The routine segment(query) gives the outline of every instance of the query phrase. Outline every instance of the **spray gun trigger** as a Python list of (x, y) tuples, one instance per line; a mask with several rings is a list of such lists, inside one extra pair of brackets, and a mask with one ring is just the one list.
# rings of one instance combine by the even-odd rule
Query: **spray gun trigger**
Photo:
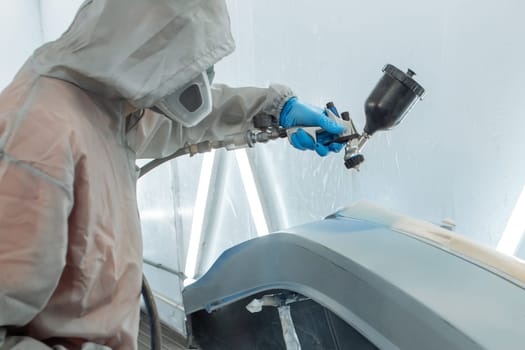
[(312, 137), (315, 142), (317, 143), (317, 133), (321, 131), (323, 131), (323, 129), (319, 127), (295, 127), (287, 129), (286, 130), (286, 134), (287, 132), (289, 142), (292, 143), (292, 134), (296, 133), (299, 129), (301, 129), (305, 131), (308, 135)]
[(324, 144), (322, 145), (327, 146), (333, 143), (338, 143), (342, 144), (346, 143), (355, 139), (357, 139), (361, 136), (360, 135), (356, 133), (354, 134), (340, 136), (324, 143)]
[[(360, 137), (351, 119), (346, 120), (339, 117), (329, 108), (325, 108), (325, 112), (328, 118), (329, 118), (345, 128), (344, 132), (333, 139), (322, 143), (325, 147), (333, 143), (346, 143), (350, 141)], [(313, 138), (316, 143), (320, 142), (319, 141), (318, 135), (325, 130), (320, 127), (294, 127), (286, 130), (287, 135), (290, 142), (291, 142), (291, 135), (295, 133), (300, 128), (304, 130), (307, 134)], [(335, 105), (333, 108), (335, 109)]]
[(345, 128), (345, 132), (340, 135), (332, 140), (325, 142), (324, 145), (326, 146), (332, 143), (346, 143), (360, 137), (360, 136), (355, 127), (351, 118), (350, 117), (348, 112), (341, 113), (342, 118), (339, 118), (330, 108), (326, 108), (326, 113), (328, 117), (336, 122)]

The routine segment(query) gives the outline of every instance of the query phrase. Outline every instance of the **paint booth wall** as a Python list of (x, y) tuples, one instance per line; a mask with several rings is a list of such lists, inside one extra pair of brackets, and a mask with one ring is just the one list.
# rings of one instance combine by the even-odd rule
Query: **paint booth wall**
[[(448, 0), (429, 2), (411, 0), (389, 1), (385, 0), (353, 1), (229, 0), (233, 31), (237, 44), (237, 51), (216, 66), (216, 81), (238, 86), (249, 85), (267, 86), (271, 81), (290, 85), (302, 100), (321, 106), (332, 99), (340, 110), (349, 110), (359, 129), (364, 126), (363, 103), (379, 78), (384, 64), (391, 63), (402, 69), (411, 68), (418, 73), (417, 79), (427, 90), (427, 95), (397, 129), (375, 135), (365, 150), (366, 161), (359, 173), (346, 171), (340, 153), (321, 159), (313, 154), (295, 150), (282, 140), (248, 150), (249, 168), (253, 173), (269, 230), (273, 231), (319, 219), (357, 200), (366, 199), (393, 210), (436, 223), (445, 218), (454, 219), (459, 232), (490, 246), (496, 245), (525, 183), (525, 166), (523, 160), (525, 121), (522, 112), (525, 98), (524, 75), (525, 49), (521, 42), (525, 32), (522, 16), (525, 6), (521, 0), (484, 1)], [(180, 159), (165, 165), (138, 182), (138, 189), (143, 227), (145, 259), (185, 273), (191, 234), (196, 222), (194, 212), (202, 169), (210, 168), (211, 178), (203, 210), (202, 235), (194, 252), (196, 276), (201, 275), (224, 249), (258, 234), (251, 207), (254, 198), (243, 186), (247, 168), (241, 153), (219, 151), (214, 155)], [(0, 48), (2, 55), (0, 86), (4, 87), (31, 52), (44, 41), (55, 39), (69, 24), (81, 0), (26, 0), (22, 1), (0, 1)], [(174, 275), (146, 264), (144, 269), (156, 292), (162, 317), (180, 330), (184, 328), (180, 297), (181, 281)], [(525, 259), (525, 248), (523, 244), (519, 253)]]
[(0, 61), (0, 89), (3, 89), (11, 80), (26, 59), (38, 45), (42, 43), (40, 14), (38, 4), (39, 0), (28, 0), (24, 1), (0, 1), (0, 52), (1, 56)]

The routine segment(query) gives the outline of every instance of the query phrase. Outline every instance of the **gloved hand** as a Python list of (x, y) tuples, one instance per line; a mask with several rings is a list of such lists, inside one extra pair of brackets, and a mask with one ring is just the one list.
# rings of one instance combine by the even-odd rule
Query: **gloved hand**
[(286, 102), (280, 114), (280, 125), (287, 129), (292, 127), (307, 126), (318, 126), (325, 130), (317, 135), (317, 142), (306, 132), (300, 128), (291, 135), (291, 142), (294, 147), (301, 150), (315, 150), (321, 156), (326, 156), (330, 151), (334, 152), (338, 152), (343, 148), (344, 144), (334, 143), (324, 147), (325, 142), (335, 139), (340, 134), (344, 132), (345, 128), (329, 118), (321, 108), (316, 107), (300, 102), (295, 96)]

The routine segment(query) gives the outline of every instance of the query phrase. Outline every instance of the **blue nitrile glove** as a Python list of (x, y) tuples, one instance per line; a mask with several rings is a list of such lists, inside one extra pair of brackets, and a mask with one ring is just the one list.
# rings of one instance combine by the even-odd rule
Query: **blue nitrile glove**
[(317, 135), (317, 142), (307, 133), (303, 129), (299, 129), (291, 135), (291, 142), (294, 147), (301, 150), (315, 150), (321, 156), (326, 156), (330, 151), (334, 152), (338, 152), (343, 148), (344, 144), (334, 143), (324, 147), (324, 143), (333, 139), (345, 131), (345, 128), (329, 118), (321, 108), (315, 107), (301, 102), (295, 97), (288, 100), (283, 107), (280, 116), (280, 125), (287, 129), (289, 128), (303, 126), (318, 126), (325, 130)]

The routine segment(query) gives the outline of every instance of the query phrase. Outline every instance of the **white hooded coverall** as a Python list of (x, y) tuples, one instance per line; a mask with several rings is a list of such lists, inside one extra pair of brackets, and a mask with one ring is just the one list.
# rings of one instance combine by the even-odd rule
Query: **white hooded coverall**
[(288, 88), (276, 85), (266, 88), (233, 88), (215, 85), (212, 90), (213, 109), (210, 115), (195, 127), (187, 128), (158, 114), (147, 112), (137, 124), (129, 115), (131, 111), (149, 107), (214, 64), (234, 49), (226, 6), (223, 0), (89, 0), (84, 2), (71, 26), (61, 38), (38, 49), (0, 96), (0, 349), (84, 349), (136, 349), (137, 345), (142, 264), (142, 243), (135, 191), (136, 181), (136, 157), (153, 158), (168, 155), (185, 144), (208, 140), (219, 140), (227, 135), (247, 130), (254, 115), (262, 113), (278, 116), (283, 105), (293, 94)]

